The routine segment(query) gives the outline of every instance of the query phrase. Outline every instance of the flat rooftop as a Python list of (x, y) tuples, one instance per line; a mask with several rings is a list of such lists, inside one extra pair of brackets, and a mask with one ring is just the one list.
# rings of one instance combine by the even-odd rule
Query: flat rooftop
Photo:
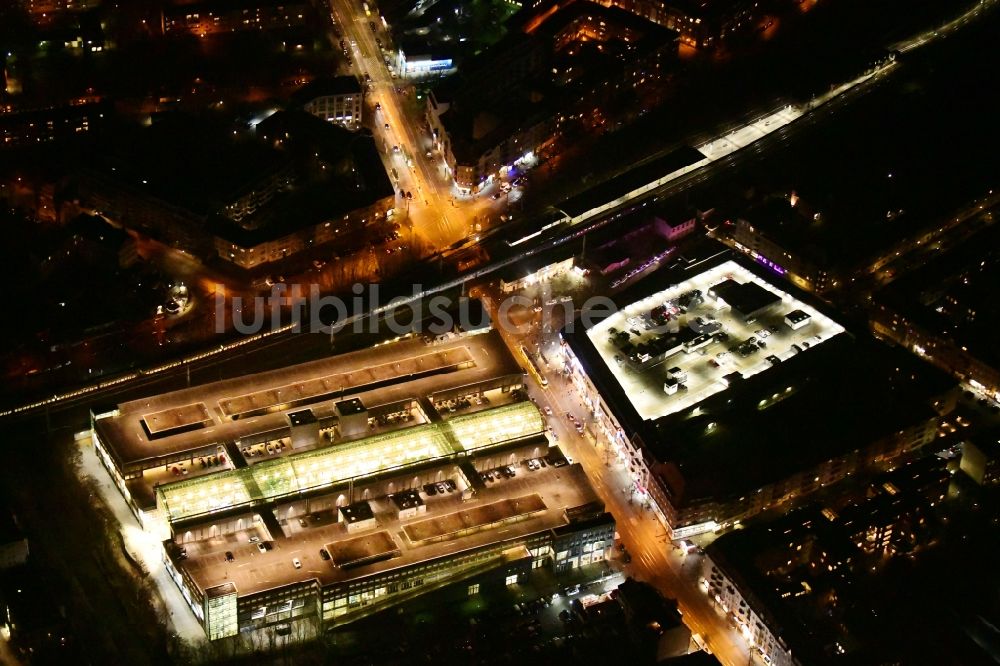
[(297, 411), (288, 413), (289, 422), (292, 427), (310, 424), (318, 422), (315, 416), (310, 409), (307, 409)]
[(356, 398), (352, 398), (353, 399), (339, 401), (335, 405), (336, 411), (342, 415), (353, 414), (357, 414), (365, 411), (365, 407), (362, 401)]
[(399, 549), (391, 535), (385, 529), (376, 532), (334, 542), (326, 545), (326, 550), (331, 556), (331, 561), (334, 565), (342, 568), (354, 566), (398, 553)]
[[(297, 411), (307, 404), (318, 419), (334, 417), (333, 399), (347, 396), (359, 398), (371, 406), (427, 395), (456, 386), (470, 384), (522, 371), (495, 331), (469, 338), (430, 346), (415, 338), (276, 370), (198, 386), (119, 404), (117, 416), (99, 419), (95, 424), (96, 433), (123, 467), (131, 465), (153, 466), (162, 458), (185, 452), (200, 453), (213, 452), (218, 443), (237, 441), (256, 434), (287, 429), (286, 411)], [(152, 416), (160, 437), (152, 439), (143, 424)], [(190, 425), (207, 413), (207, 419), (196, 429), (176, 428), (176, 424)]]
[(489, 504), (481, 505), (447, 514), (426, 519), (404, 526), (403, 532), (410, 541), (414, 543), (447, 537), (453, 537), (463, 531), (495, 524), (513, 518), (528, 515), (545, 510), (546, 505), (537, 492), (526, 496), (511, 498), (505, 498)]
[(142, 416), (142, 421), (151, 438), (158, 438), (171, 433), (201, 427), (212, 421), (204, 402), (199, 402), (192, 404), (179, 406), (148, 414)]
[[(362, 390), (393, 380), (453, 371), (463, 364), (473, 362), (472, 354), (464, 347), (458, 347), (398, 358), (392, 358), (386, 362), (361, 368), (355, 368), (330, 375), (302, 380), (284, 386), (270, 387), (249, 393), (221, 399), (219, 405), (224, 416), (233, 419), (259, 415), (270, 409), (312, 401), (331, 399), (349, 387), (353, 390)], [(360, 401), (341, 401), (341, 412), (354, 413), (362, 410)]]
[(889, 347), (868, 338), (855, 339), (847, 333), (838, 335), (817, 348), (794, 356), (769, 370), (733, 384), (727, 392), (715, 394), (685, 410), (659, 419), (649, 425), (647, 443), (655, 458), (681, 474), (671, 474), (661, 467), (662, 477), (678, 505), (705, 498), (735, 498), (801, 471), (887, 438), (936, 417), (932, 402), (956, 385), (948, 375), (899, 348)]
[[(226, 582), (233, 583), (241, 596), (302, 581), (317, 580), (324, 585), (356, 579), (488, 545), (567, 525), (566, 509), (599, 501), (581, 466), (575, 464), (557, 468), (549, 466), (533, 472), (518, 464), (515, 478), (501, 480), (480, 489), (471, 500), (462, 501), (463, 482), (454, 464), (441, 468), (459, 484), (455, 493), (425, 497), (426, 511), (420, 521), (446, 517), (459, 513), (474, 515), (479, 507), (488, 507), (511, 498), (531, 497), (532, 506), (542, 506), (540, 510), (489, 526), (483, 525), (445, 540), (413, 542), (400, 536), (409, 520), (399, 521), (389, 499), (382, 497), (370, 499), (378, 524), (375, 532), (349, 535), (345, 525), (331, 521), (303, 528), (291, 521), (286, 529), (289, 535), (272, 541), (272, 549), (262, 553), (247, 539), (252, 535), (264, 536), (253, 530), (185, 543), (188, 558), (177, 562), (203, 591)], [(477, 469), (487, 469), (492, 461), (473, 459)], [(319, 552), (324, 547), (332, 557), (330, 561), (323, 560)], [(413, 475), (401, 475), (396, 482), (410, 482)], [(302, 569), (293, 568), (292, 558), (300, 559)], [(234, 562), (226, 562), (226, 551), (233, 552)]]
[[(786, 358), (797, 353), (806, 353), (844, 331), (843, 327), (822, 313), (730, 259), (694, 275), (677, 284), (632, 302), (586, 331), (604, 372), (615, 380), (642, 421), (656, 419), (688, 408), (729, 387), (727, 377), (735, 372), (746, 378), (775, 367), (768, 357)], [(697, 324), (698, 317), (707, 323), (713, 321), (720, 325), (717, 331), (729, 335), (725, 342), (715, 340), (698, 351), (676, 353), (657, 365), (644, 369), (634, 368), (624, 359), (625, 355), (612, 339), (611, 328), (626, 335), (632, 345), (651, 341), (663, 334), (662, 326), (649, 315), (653, 309), (668, 304), (676, 305), (681, 296), (697, 289), (705, 297), (701, 304), (675, 315), (680, 331)], [(742, 284), (752, 283), (781, 299), (750, 325), (708, 295), (710, 288), (727, 280)], [(678, 368), (687, 378), (681, 383), (687, 388), (669, 396), (663, 387), (670, 368)], [(811, 323), (794, 331), (784, 323), (784, 316), (795, 309), (810, 314)], [(755, 337), (766, 344), (745, 356), (735, 348)], [(754, 302), (764, 302), (755, 290)]]

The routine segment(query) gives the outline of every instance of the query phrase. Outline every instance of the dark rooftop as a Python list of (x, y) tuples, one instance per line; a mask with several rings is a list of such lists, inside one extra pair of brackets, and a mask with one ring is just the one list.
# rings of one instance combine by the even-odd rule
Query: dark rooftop
[(287, 413), (290, 424), (293, 427), (317, 422), (316, 417), (310, 409), (301, 410)]
[(641, 164), (559, 204), (559, 208), (571, 216), (579, 215), (597, 206), (618, 198), (637, 188), (652, 182), (677, 170), (704, 159), (704, 155), (691, 146), (683, 146), (672, 151), (666, 155)]
[(351, 398), (346, 400), (342, 400), (335, 403), (336, 412), (341, 415), (359, 414), (365, 411), (365, 407), (360, 398)]
[(417, 490), (411, 489), (401, 491), (390, 495), (389, 497), (398, 510), (403, 510), (413, 508), (423, 505), (424, 503)]
[(780, 302), (782, 298), (755, 282), (738, 283), (730, 278), (710, 288), (710, 294), (720, 298), (745, 317), (749, 316), (765, 308)]
[(343, 215), (393, 196), (395, 192), (379, 156), (375, 141), (370, 132), (353, 132), (300, 110), (279, 111), (258, 124), (255, 131), (263, 144), (279, 145), (300, 168), (316, 153), (327, 167), (318, 180), (314, 174), (307, 174), (304, 183), (278, 195), (264, 210), (253, 217), (252, 224), (237, 224), (220, 215), (212, 218), (213, 231), (222, 238), (243, 247), (250, 247)]
[(799, 309), (795, 309), (787, 313), (786, 317), (790, 322), (795, 323), (799, 323), (810, 317), (807, 313)]
[(659, 662), (662, 666), (721, 666), (721, 662), (715, 656), (703, 651), (697, 651), (688, 654), (667, 659)]
[(99, 174), (175, 206), (179, 206), (196, 215), (205, 216), (216, 212), (262, 180), (289, 167), (288, 157), (260, 142), (234, 139), (231, 126), (219, 120), (175, 113), (161, 115), (151, 126), (144, 128), (125, 126), (110, 134), (104, 150), (95, 155), (92, 166)]
[(349, 76), (325, 77), (317, 78), (298, 89), (294, 92), (290, 100), (291, 105), (301, 106), (319, 97), (362, 93), (361, 85), (356, 76)]
[(369, 502), (362, 500), (349, 505), (340, 507), (339, 511), (342, 513), (345, 522), (351, 524), (371, 519), (375, 516)]
[(996, 368), (1000, 368), (1000, 352), (995, 342), (996, 332), (1000, 326), (1000, 307), (997, 300), (997, 275), (1000, 271), (1000, 228), (995, 225), (970, 237), (967, 241), (950, 251), (933, 255), (932, 259), (910, 273), (899, 278), (879, 293), (876, 299), (929, 332), (959, 347), (967, 347), (971, 354)]
[(678, 503), (710, 497), (736, 497), (892, 435), (907, 427), (933, 418), (932, 400), (955, 385), (949, 376), (902, 350), (842, 333), (805, 353), (795, 355), (765, 372), (750, 377), (698, 403), (697, 411), (684, 410), (652, 422), (646, 442), (657, 459), (666, 465), (660, 471)]

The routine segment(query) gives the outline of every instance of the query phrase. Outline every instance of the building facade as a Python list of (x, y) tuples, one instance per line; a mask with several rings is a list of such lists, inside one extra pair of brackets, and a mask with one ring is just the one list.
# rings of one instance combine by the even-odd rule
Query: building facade
[(206, 0), (201, 2), (186, 3), (176, 2), (165, 8), (162, 15), (162, 26), (164, 34), (185, 33), (199, 36), (255, 30), (265, 31), (286, 29), (307, 26), (310, 8), (309, 3), (283, 0)]
[(362, 127), (364, 92), (358, 79), (353, 76), (342, 76), (313, 81), (294, 93), (292, 102), (307, 112), (326, 121), (335, 123), (350, 130), (356, 130)]
[(282, 261), (312, 247), (337, 240), (343, 227), (358, 227), (387, 219), (393, 209), (395, 201), (395, 196), (386, 196), (369, 206), (357, 209), (335, 219), (327, 220), (297, 230), (289, 234), (255, 243), (247, 243), (215, 235), (213, 239), (215, 252), (219, 257), (240, 267), (249, 270), (269, 263)]
[(980, 358), (966, 346), (941, 334), (930, 330), (889, 305), (880, 304), (869, 311), (869, 323), (874, 334), (908, 349), (961, 380), (967, 382), (979, 391), (1000, 400), (1000, 369)]
[(751, 27), (757, 14), (757, 2), (753, 0), (650, 0), (594, 0), (605, 6), (614, 6), (678, 32), (683, 43), (691, 47), (708, 49), (715, 47), (728, 38)]

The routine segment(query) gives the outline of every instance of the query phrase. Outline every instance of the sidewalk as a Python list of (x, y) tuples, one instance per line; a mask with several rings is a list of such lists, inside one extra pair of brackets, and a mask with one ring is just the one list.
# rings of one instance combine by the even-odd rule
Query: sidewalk
[(120, 524), (124, 542), (130, 556), (145, 569), (156, 586), (158, 595), (169, 613), (168, 629), (188, 643), (195, 644), (206, 640), (205, 632), (182, 596), (178, 588), (167, 572), (161, 559), (162, 546), (154, 536), (143, 531), (124, 499), (97, 457), (90, 437), (76, 440), (81, 449), (81, 473), (96, 480), (103, 500)]

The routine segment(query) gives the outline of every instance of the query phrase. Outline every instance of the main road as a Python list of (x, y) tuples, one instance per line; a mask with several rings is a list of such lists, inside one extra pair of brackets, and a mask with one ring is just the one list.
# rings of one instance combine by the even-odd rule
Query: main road
[(413, 101), (407, 97), (414, 94), (407, 84), (398, 81), (385, 63), (383, 51), (376, 40), (383, 39), (388, 43), (389, 38), (377, 13), (366, 14), (355, 0), (329, 0), (334, 21), (341, 29), (353, 62), (353, 67), (368, 88), (367, 97), (373, 108), (376, 102), (380, 107), (374, 113), (372, 125), (377, 141), (382, 149), (388, 172), (398, 175), (398, 191), (411, 193), (412, 198), (401, 198), (399, 206), (405, 210), (415, 233), (424, 238), (432, 249), (443, 249), (473, 232), (474, 207), (463, 201), (456, 201), (441, 157), (434, 152), (427, 158), (431, 140), (423, 132), (421, 119), (412, 111)]
[[(548, 385), (544, 388), (529, 380), (529, 395), (547, 414), (548, 426), (552, 436), (571, 459), (582, 464), (596, 491), (616, 520), (618, 534), (631, 556), (631, 561), (624, 566), (628, 575), (650, 583), (667, 596), (676, 599), (686, 624), (692, 632), (700, 635), (723, 664), (734, 666), (763, 663), (756, 651), (752, 651), (725, 614), (720, 611), (699, 584), (702, 554), (686, 554), (667, 538), (666, 531), (651, 509), (632, 498), (628, 473), (601, 436), (596, 436), (588, 420), (587, 411), (570, 380), (563, 375), (556, 330), (560, 328), (559, 322), (543, 320), (543, 314), (509, 315), (511, 325), (505, 326), (496, 308), (502, 297), (491, 285), (474, 290), (481, 296), (501, 335), (516, 358), (522, 345), (530, 350), (537, 347), (545, 352), (537, 364)], [(566, 292), (547, 296), (571, 295), (575, 299), (583, 300), (587, 294)], [(583, 433), (578, 432), (576, 423), (588, 424)], [(559, 316), (559, 308), (554, 308), (553, 317)]]

